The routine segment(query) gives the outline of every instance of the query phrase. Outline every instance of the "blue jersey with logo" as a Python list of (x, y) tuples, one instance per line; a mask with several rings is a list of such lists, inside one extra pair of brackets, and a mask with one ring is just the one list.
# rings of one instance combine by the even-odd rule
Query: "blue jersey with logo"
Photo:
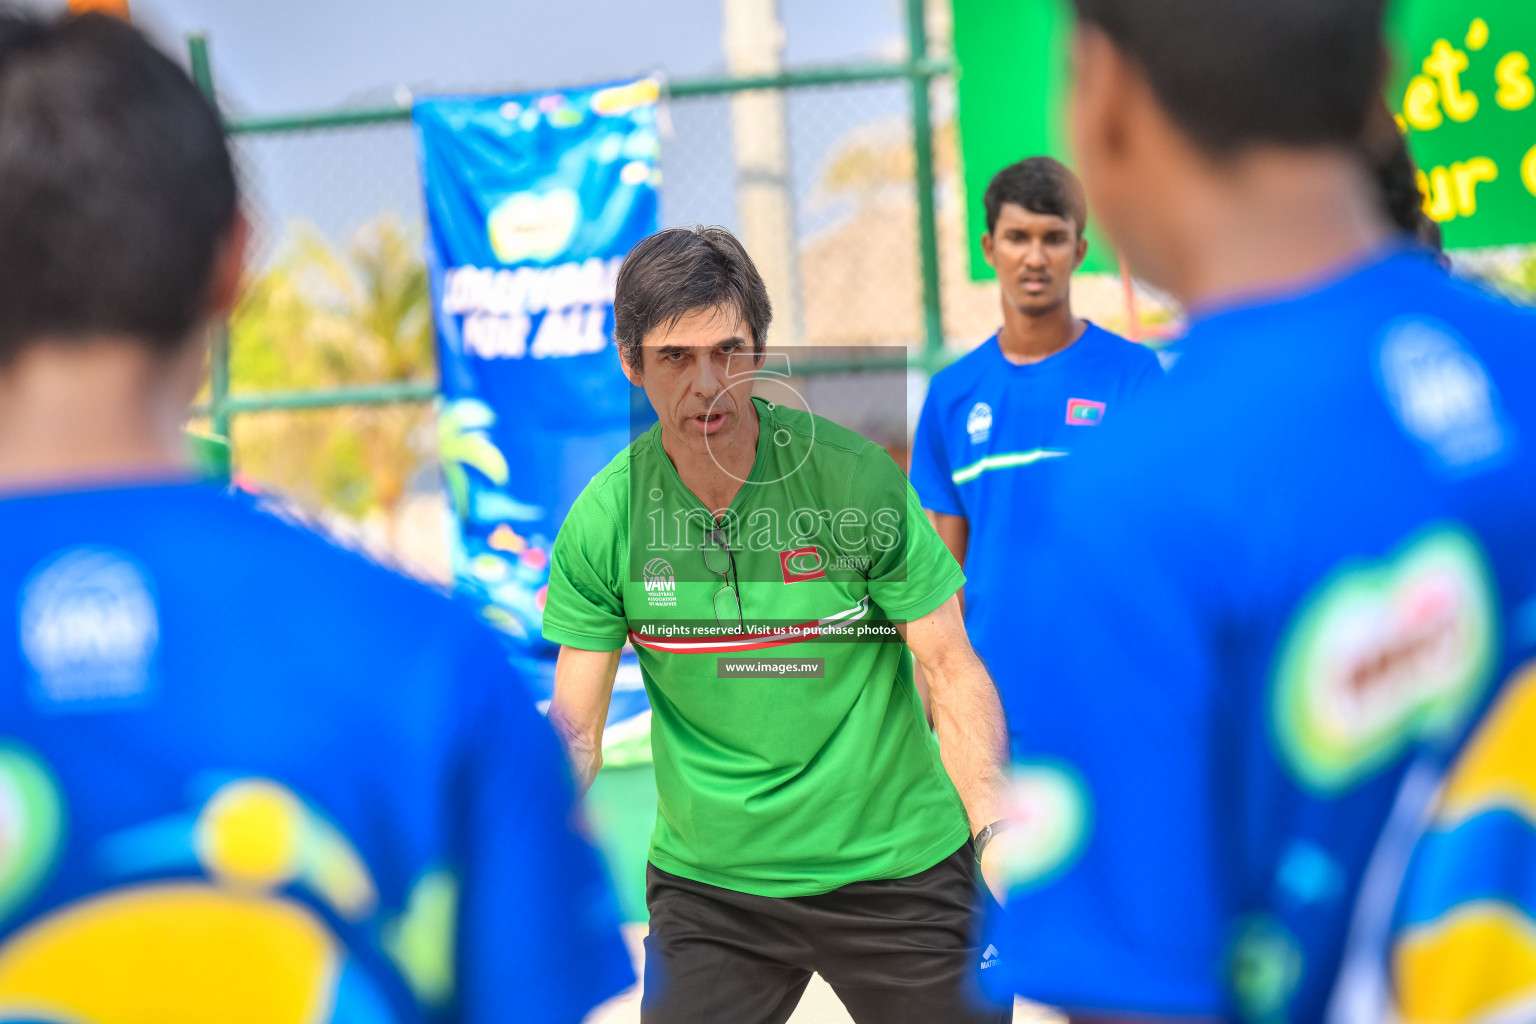
[(1023, 659), (1017, 658), (1017, 601), (1021, 588), (1049, 585), (1037, 573), (1035, 548), (1047, 497), (1067, 456), (1095, 435), (1101, 423), (1118, 415), (1124, 403), (1162, 372), (1154, 352), (1089, 324), (1074, 344), (1041, 362), (1017, 366), (1004, 357), (996, 335), (933, 377), (918, 426), (909, 475), (925, 509), (967, 519), (969, 528), (966, 562), (965, 610), (968, 635), (998, 684), (1014, 732), (1023, 727), (1034, 704), (1047, 696), (1038, 691)]
[(9, 611), (0, 625), (0, 1018), (102, 1024), (154, 1020), (298, 1022), (517, 1021), (575, 1024), (594, 1005), (633, 982), (610, 886), (597, 853), (577, 834), (571, 782), (558, 743), (489, 632), (444, 597), (198, 485), (171, 483), (6, 497), (0, 503), (0, 592)]
[[(1536, 761), (1536, 659), (1516, 668), (1499, 697), (1445, 777), (1419, 828), (1389, 830), (1370, 869), (1394, 881), (1401, 879), (1395, 905), (1364, 896), (1352, 933), (1345, 977), (1332, 1019), (1340, 1024), (1379, 1024), (1388, 1007), (1399, 1021), (1444, 1024), (1491, 1024), (1536, 1018)], [(1413, 799), (1428, 789), (1405, 784), (1397, 817), (1421, 811), (1424, 804)], [(1384, 928), (1374, 919), (1394, 909)]]
[[(1443, 758), (1423, 757), (1403, 782), (1393, 813), (1366, 874), (1335, 996), (1330, 1003), (1329, 1024), (1379, 1024), (1386, 1019), (1443, 1024), (1499, 1024), (1536, 1018), (1536, 758), (1536, 656), (1515, 665), (1469, 741), (1443, 772)], [(1518, 653), (1536, 646), (1536, 602), (1534, 598), (1510, 617), (1508, 648)]]
[(1018, 823), (1007, 912), (995, 928), (1002, 961), (982, 982), (1074, 1008), (1296, 1022), (1321, 1020), (1336, 977), (1356, 893), (1408, 765), (1427, 751), (1455, 747), (1514, 657), (1504, 611), (1536, 594), (1536, 460), (1536, 317), (1450, 278), (1422, 254), (1395, 250), (1296, 292), (1197, 315), (1166, 380), (1103, 429), (1091, 453), (1068, 462), (1052, 498), (1042, 558), (1050, 586), (1024, 590), (1017, 615), (1027, 670), (1055, 695), (1026, 711), (1010, 812)]

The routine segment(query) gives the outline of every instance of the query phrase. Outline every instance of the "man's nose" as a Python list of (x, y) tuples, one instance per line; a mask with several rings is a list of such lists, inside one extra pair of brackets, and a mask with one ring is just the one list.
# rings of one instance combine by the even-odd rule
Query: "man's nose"
[(698, 368), (694, 382), (694, 390), (696, 394), (706, 398), (712, 398), (726, 387), (726, 378), (722, 367), (716, 365), (716, 360), (709, 358), (704, 358), (697, 361)]

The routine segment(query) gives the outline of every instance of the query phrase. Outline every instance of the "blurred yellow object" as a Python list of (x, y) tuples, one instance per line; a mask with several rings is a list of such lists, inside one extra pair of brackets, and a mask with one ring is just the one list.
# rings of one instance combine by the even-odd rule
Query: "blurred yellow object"
[(260, 778), (235, 782), (221, 789), (204, 808), (198, 820), (195, 843), (199, 859), (213, 875), (236, 885), (266, 888), (284, 884), (297, 874), (300, 864), (300, 845), (305, 824), (305, 811), (301, 803), (284, 787)]
[(0, 953), (0, 1017), (84, 1021), (100, 1024), (313, 1024), (329, 1018), (340, 961), (336, 945), (319, 919), (296, 902), (250, 898), (194, 883), (141, 886), (63, 908), (15, 934)]
[(1489, 716), (1476, 738), (1463, 753), (1442, 797), (1438, 816), (1442, 828), (1459, 824), (1478, 814), (1503, 807), (1536, 824), (1536, 771), (1531, 770), (1530, 741), (1536, 735), (1536, 669), (1530, 669), (1509, 685), (1499, 705), (1498, 713)]
[(1532, 900), (1530, 844), (1536, 837), (1536, 769), (1530, 754), (1536, 731), (1536, 666), (1527, 665), (1515, 674), (1459, 758), (1448, 779), (1406, 885), (1403, 912), (1409, 920), (1396, 941), (1393, 958), (1398, 1018), (1406, 1024), (1477, 1024), (1536, 1019), (1536, 904)]
[(126, 21), (130, 20), (130, 13), (128, 0), (69, 0), (69, 9), (72, 14), (80, 14), (91, 12), (106, 14)]
[(1398, 944), (1394, 959), (1401, 1019), (1412, 1024), (1439, 1024), (1498, 1019), (1530, 1019), (1536, 987), (1536, 932), (1521, 910), (1490, 901), (1460, 907), (1431, 927), (1416, 930)]

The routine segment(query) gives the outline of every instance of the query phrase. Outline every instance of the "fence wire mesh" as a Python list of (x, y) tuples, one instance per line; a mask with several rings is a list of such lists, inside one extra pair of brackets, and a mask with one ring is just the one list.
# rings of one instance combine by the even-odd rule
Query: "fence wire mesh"
[[(662, 111), (661, 225), (722, 224), (742, 237), (767, 279), (777, 312), (771, 339), (779, 344), (922, 346), (923, 323), (910, 90), (903, 80), (669, 98)], [(231, 394), (433, 378), (436, 370), (423, 252), (423, 200), (412, 126), (401, 122), (235, 135), (234, 145), (253, 229), (250, 288), (230, 326)], [(397, 555), (426, 576), (446, 573), (446, 561), (408, 535), (424, 501), (440, 501), (428, 407), (248, 413), (235, 417), (232, 430), (236, 471), (255, 483), (293, 496), (310, 509), (364, 524), (362, 541)], [(941, 175), (954, 169), (951, 128), (936, 135)], [(944, 267), (946, 292), (964, 277), (964, 266)], [(958, 205), (943, 199), (941, 218)]]

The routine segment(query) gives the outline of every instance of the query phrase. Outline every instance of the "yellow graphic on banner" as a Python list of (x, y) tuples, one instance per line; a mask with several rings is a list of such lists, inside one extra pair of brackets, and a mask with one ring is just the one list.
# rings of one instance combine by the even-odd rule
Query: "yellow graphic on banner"
[(1502, 109), (1513, 112), (1525, 109), (1536, 97), (1536, 87), (1529, 75), (1530, 63), (1526, 55), (1518, 51), (1512, 51), (1501, 58), (1495, 69), (1495, 78), (1499, 88), (1494, 99)]
[(1446, 226), (1445, 243), (1452, 248), (1529, 243), (1536, 235), (1536, 177), (1529, 154), (1536, 140), (1536, 91), (1530, 56), (1536, 46), (1536, 5), (1526, 0), (1400, 0), (1392, 5), (1388, 32), (1397, 66), (1403, 69), (1390, 86), (1391, 103), (1421, 170), (1419, 180), (1427, 215)]

